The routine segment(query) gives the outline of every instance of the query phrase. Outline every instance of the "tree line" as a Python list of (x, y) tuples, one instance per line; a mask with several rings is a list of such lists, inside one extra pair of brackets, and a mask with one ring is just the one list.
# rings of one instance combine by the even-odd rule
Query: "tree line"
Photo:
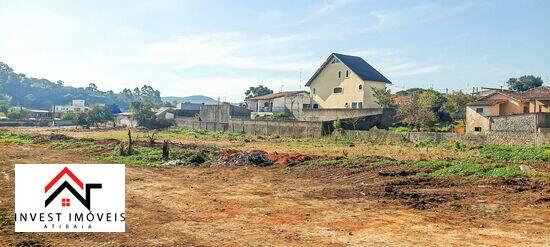
[(41, 79), (30, 77), (24, 74), (14, 72), (14, 70), (5, 63), (0, 62), (0, 110), (6, 111), (11, 106), (20, 106), (33, 109), (50, 109), (55, 105), (64, 105), (69, 104), (74, 99), (84, 99), (88, 105), (95, 104), (101, 104), (116, 105), (123, 109), (129, 109), (131, 102), (139, 100), (147, 100), (159, 105), (162, 103), (159, 91), (148, 85), (144, 85), (140, 88), (129, 89), (125, 88), (120, 92), (116, 93), (111, 90), (107, 91), (100, 91), (95, 83), (90, 83), (86, 88), (78, 87), (65, 86), (63, 81), (52, 82), (46, 79)]

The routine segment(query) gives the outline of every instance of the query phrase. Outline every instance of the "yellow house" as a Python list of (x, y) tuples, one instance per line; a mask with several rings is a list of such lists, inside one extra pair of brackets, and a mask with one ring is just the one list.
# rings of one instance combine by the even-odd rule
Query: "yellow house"
[(373, 88), (385, 89), (387, 83), (392, 84), (389, 80), (360, 57), (340, 54), (336, 53), (332, 53), (306, 84), (310, 89), (311, 100), (313, 101), (312, 108), (328, 108), (332, 109), (345, 108), (351, 108), (355, 109), (366, 108), (382, 108), (377, 104), (373, 94)]

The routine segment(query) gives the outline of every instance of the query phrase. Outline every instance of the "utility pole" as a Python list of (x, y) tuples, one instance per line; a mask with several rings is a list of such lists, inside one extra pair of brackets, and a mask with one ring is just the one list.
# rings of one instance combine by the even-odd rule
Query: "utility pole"
[(302, 86), (301, 88), (302, 84), (302, 69), (300, 69), (300, 82), (299, 87), (301, 90)]

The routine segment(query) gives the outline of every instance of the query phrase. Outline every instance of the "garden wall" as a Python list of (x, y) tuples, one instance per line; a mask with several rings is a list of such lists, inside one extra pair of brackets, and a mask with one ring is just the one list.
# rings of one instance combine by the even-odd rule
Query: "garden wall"
[(328, 127), (322, 122), (287, 121), (248, 120), (240, 119), (230, 119), (228, 123), (207, 122), (187, 119), (176, 118), (176, 125), (193, 129), (200, 129), (212, 131), (223, 131), (240, 132), (253, 135), (274, 135), (298, 137), (320, 137), (327, 131)]
[(412, 143), (426, 138), (430, 138), (434, 139), (436, 143), (443, 142), (459, 141), (468, 142), (475, 142), (480, 144), (499, 145), (517, 145), (521, 146), (532, 145), (546, 145), (550, 144), (550, 130), (540, 129), (536, 132), (520, 132), (508, 131), (490, 132), (484, 135), (474, 134), (462, 134), (442, 132), (409, 132), (409, 139)]

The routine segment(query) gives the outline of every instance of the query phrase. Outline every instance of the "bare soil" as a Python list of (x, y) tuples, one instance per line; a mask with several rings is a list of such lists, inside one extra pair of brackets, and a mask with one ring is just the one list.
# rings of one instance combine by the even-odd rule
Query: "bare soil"
[[(310, 168), (289, 167), (284, 164), (308, 158), (296, 153), (267, 155), (275, 161), (273, 166), (261, 167), (211, 165), (198, 167), (178, 167), (162, 168), (126, 167), (126, 233), (14, 234), (13, 220), (9, 215), (14, 211), (14, 163), (102, 163), (97, 158), (85, 154), (49, 148), (46, 144), (18, 145), (0, 143), (0, 245), (39, 246), (318, 246), (386, 246), (390, 245), (409, 246), (479, 246), (548, 246), (550, 242), (550, 187), (547, 179), (525, 179), (503, 180), (491, 179), (475, 180), (458, 177), (427, 177), (409, 176), (422, 171), (397, 165), (349, 167), (337, 166), (326, 166)], [(224, 151), (230, 155), (236, 151)]]

